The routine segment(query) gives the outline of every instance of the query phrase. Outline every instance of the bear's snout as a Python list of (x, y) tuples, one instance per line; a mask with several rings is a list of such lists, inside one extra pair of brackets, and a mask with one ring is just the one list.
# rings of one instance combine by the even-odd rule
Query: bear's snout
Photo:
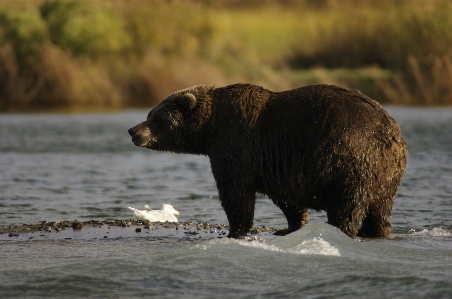
[(151, 138), (151, 136), (149, 128), (141, 124), (129, 129), (128, 132), (131, 136), (132, 137), (132, 141), (136, 146), (145, 147), (146, 147), (153, 138)]
[(133, 128), (130, 128), (128, 131), (128, 132), (132, 137), (134, 133), (134, 132)]

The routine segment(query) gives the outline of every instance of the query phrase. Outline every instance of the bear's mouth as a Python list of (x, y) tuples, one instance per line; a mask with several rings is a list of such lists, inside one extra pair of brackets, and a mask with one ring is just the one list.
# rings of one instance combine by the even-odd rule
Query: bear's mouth
[(144, 139), (139, 136), (133, 135), (132, 138), (132, 142), (133, 142), (135, 146), (142, 147), (146, 147), (147, 143), (148, 145), (148, 140)]
[(154, 148), (157, 143), (155, 139), (154, 138), (150, 138), (146, 136), (134, 135), (132, 135), (132, 142), (133, 142), (135, 146), (147, 148)]

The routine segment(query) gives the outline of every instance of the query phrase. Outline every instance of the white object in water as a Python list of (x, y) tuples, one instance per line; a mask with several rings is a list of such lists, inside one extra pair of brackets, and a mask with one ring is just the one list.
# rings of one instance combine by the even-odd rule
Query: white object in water
[(152, 222), (179, 222), (175, 216), (181, 214), (171, 205), (162, 203), (162, 210), (154, 210), (150, 209), (149, 204), (144, 206), (145, 210), (139, 210), (131, 207), (127, 207), (134, 212), (134, 216), (139, 220), (148, 220)]

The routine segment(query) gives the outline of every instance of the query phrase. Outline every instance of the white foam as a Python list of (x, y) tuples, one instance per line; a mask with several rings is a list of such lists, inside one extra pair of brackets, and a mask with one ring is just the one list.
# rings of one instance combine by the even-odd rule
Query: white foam
[(289, 252), (303, 254), (311, 254), (331, 256), (341, 256), (339, 249), (335, 247), (320, 237), (315, 237), (311, 240), (307, 240), (302, 242), (302, 243), (291, 249), (289, 249)]
[(424, 229), (420, 231), (417, 232), (413, 230), (411, 231), (410, 231), (413, 236), (424, 236), (443, 237), (452, 237), (452, 233), (451, 231), (446, 229), (442, 229), (441, 227), (435, 227), (430, 230)]
[(305, 255), (313, 255), (336, 256), (341, 256), (339, 249), (330, 244), (326, 241), (320, 237), (314, 237), (313, 239), (304, 241), (300, 244), (294, 247), (286, 249), (279, 248), (278, 246), (266, 244), (258, 241), (246, 241), (248, 242), (241, 241), (237, 241), (239, 245), (258, 248), (270, 251), (287, 253)]

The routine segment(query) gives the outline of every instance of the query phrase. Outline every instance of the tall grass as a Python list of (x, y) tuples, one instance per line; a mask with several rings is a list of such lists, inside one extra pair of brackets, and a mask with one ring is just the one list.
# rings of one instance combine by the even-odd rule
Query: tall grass
[(371, 85), (361, 86), (362, 82), (355, 82), (355, 86), (360, 86), (371, 94), (380, 96), (383, 101), (399, 104), (434, 105), (452, 105), (452, 72), (450, 63), (452, 59), (452, 35), (450, 29), (452, 25), (452, 1), (347, 1), (339, 3), (333, 1), (328, 11), (320, 22), (324, 25), (323, 33), (315, 35), (311, 47), (297, 46), (288, 62), (295, 68), (311, 68), (317, 64), (330, 69), (346, 67), (356, 69), (374, 66), (391, 72), (376, 74), (371, 79)]
[(0, 3), (0, 110), (119, 108), (133, 106), (152, 106), (176, 89), (202, 83), (220, 86), (235, 82), (248, 82), (263, 85), (269, 89), (282, 90), (312, 83), (333, 83), (360, 89), (380, 101), (397, 104), (452, 105), (452, 72), (451, 68), (452, 22), (452, 2), (444, 0), (426, 1), (397, 0), (251, 1), (246, 2), (231, 0), (207, 1), (109, 0), (100, 1), (78, 0), (5, 0)]

